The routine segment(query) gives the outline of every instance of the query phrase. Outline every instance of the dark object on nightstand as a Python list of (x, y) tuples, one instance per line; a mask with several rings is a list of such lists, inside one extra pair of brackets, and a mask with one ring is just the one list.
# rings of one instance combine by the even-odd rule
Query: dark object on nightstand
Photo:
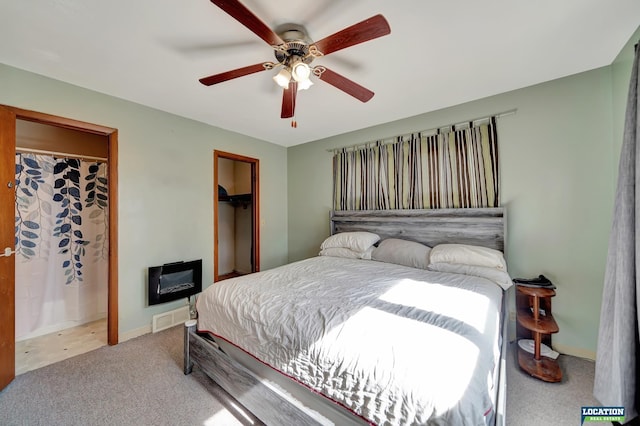
[(554, 287), (516, 283), (517, 329), (517, 335), (518, 339), (534, 338), (534, 354), (528, 353), (518, 346), (518, 362), (521, 368), (534, 377), (547, 382), (561, 382), (562, 374), (558, 362), (554, 359), (541, 355), (541, 345), (543, 341), (550, 346), (551, 340), (551, 334), (559, 332), (559, 328), (552, 315), (551, 308), (551, 299), (555, 294)]
[(515, 284), (530, 287), (539, 287), (555, 289), (556, 288), (550, 280), (543, 275), (540, 275), (536, 278), (527, 279), (523, 278), (514, 278), (513, 281)]

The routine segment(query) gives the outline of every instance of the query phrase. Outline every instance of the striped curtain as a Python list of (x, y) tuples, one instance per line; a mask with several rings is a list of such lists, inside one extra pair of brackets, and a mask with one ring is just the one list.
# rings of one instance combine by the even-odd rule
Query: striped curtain
[(497, 136), (494, 117), (488, 123), (459, 129), (453, 129), (428, 136), (420, 133), (397, 137), (393, 143), (378, 142), (371, 146), (355, 149), (344, 148), (336, 152), (333, 159), (334, 175), (334, 209), (339, 210), (421, 209), (494, 207), (499, 206), (499, 182)]

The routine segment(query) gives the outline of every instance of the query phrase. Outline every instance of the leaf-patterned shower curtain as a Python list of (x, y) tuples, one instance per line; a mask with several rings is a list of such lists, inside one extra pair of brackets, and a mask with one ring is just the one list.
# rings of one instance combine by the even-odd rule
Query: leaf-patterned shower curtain
[(334, 210), (418, 209), (497, 207), (499, 203), (498, 151), (495, 118), (491, 117), (490, 122), (430, 135), (419, 133), (396, 137), (394, 143), (378, 143), (374, 146), (357, 149), (344, 148), (334, 154)]
[(44, 155), (17, 153), (16, 158), (16, 206), (15, 229), (16, 264), (16, 339), (22, 339), (75, 324), (87, 322), (106, 316), (108, 240), (107, 193), (107, 164), (66, 158), (60, 159)]

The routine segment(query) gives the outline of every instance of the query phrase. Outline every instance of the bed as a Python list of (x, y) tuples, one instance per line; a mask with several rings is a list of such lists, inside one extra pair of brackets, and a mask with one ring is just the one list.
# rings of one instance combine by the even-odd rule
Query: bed
[[(402, 265), (366, 256), (339, 256), (332, 254), (307, 259), (270, 270), (221, 282), (209, 287), (198, 299), (198, 322), (187, 322), (185, 329), (185, 374), (190, 373), (194, 363), (256, 416), (267, 424), (503, 424), (506, 383), (504, 369), (506, 346), (505, 290), (510, 284), (506, 270), (486, 275), (477, 273), (478, 266), (456, 265), (455, 269), (427, 270), (425, 265)], [(399, 239), (438, 248), (439, 259), (451, 260), (450, 244), (466, 248), (481, 247), (504, 252), (504, 210), (500, 208), (480, 209), (333, 212), (331, 216), (331, 234), (337, 237), (375, 232), (381, 241)], [(361, 252), (375, 253), (376, 247), (364, 247)]]

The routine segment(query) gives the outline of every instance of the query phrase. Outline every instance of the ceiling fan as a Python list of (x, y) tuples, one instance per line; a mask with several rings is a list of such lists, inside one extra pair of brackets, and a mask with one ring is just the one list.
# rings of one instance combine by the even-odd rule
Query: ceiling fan
[[(319, 79), (337, 88), (363, 102), (369, 101), (375, 95), (372, 91), (323, 66), (310, 67), (313, 59), (389, 34), (391, 29), (383, 15), (377, 15), (348, 27), (316, 42), (311, 41), (302, 25), (290, 24), (281, 25), (274, 31), (237, 0), (210, 0), (213, 3), (262, 39), (273, 48), (277, 62), (264, 62), (205, 77), (198, 80), (204, 85), (209, 86), (233, 79), (262, 71), (282, 68), (274, 77), (275, 82), (283, 88), (281, 118), (294, 118), (297, 91), (307, 89), (314, 83), (309, 79), (312, 74)], [(293, 119), (291, 126), (297, 128), (297, 123)]]

